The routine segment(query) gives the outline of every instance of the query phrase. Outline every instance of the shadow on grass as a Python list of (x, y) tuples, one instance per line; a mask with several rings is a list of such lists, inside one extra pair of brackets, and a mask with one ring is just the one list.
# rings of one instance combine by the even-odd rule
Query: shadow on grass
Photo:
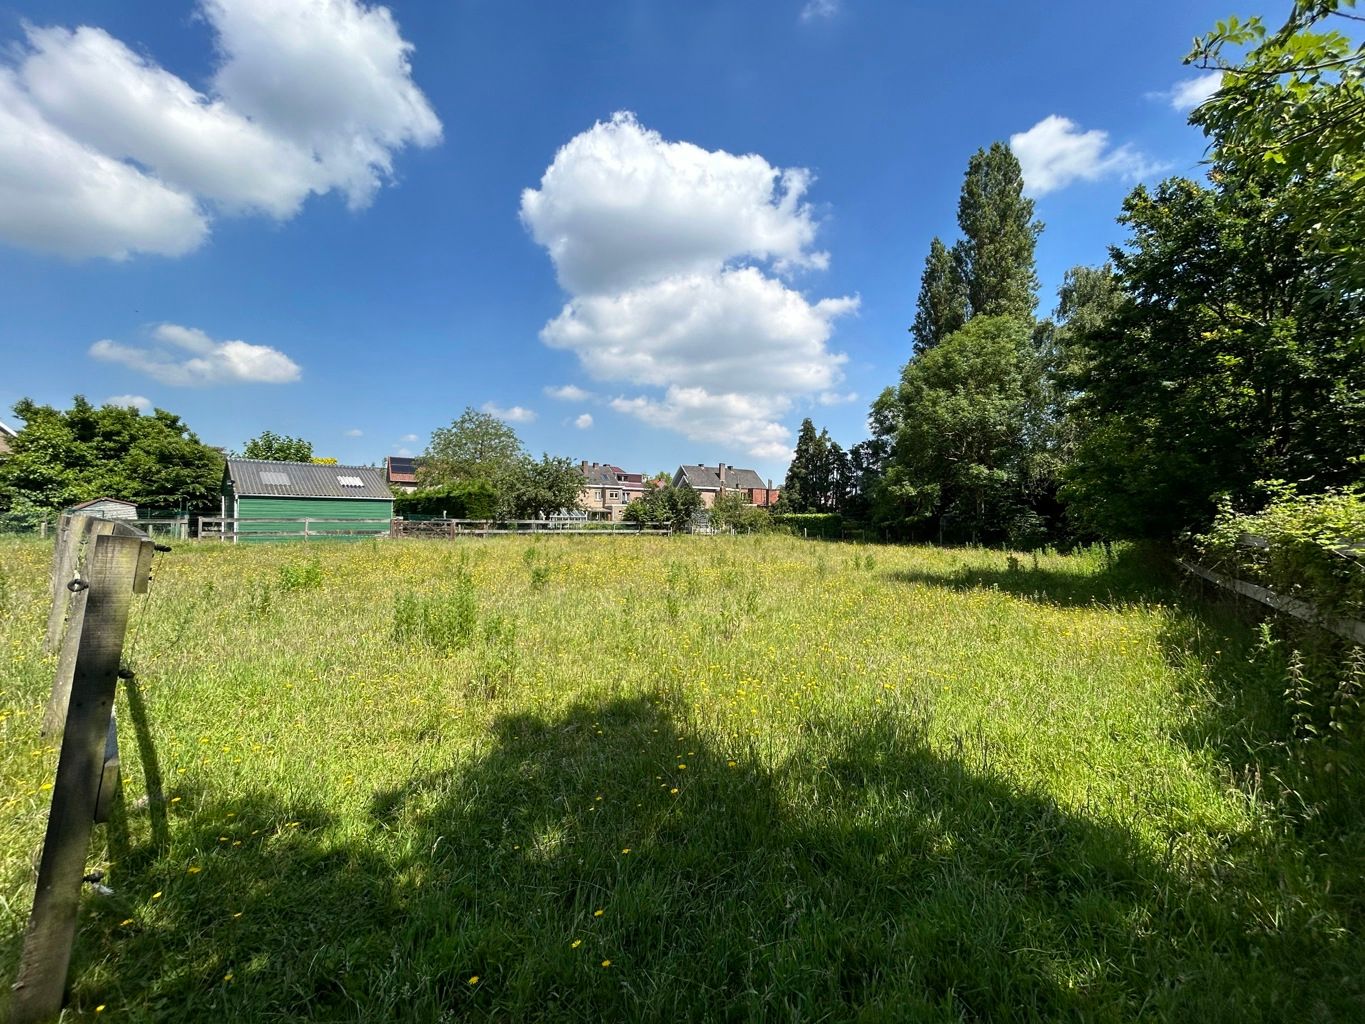
[(1074, 572), (1034, 567), (1029, 556), (1016, 556), (1018, 568), (1010, 568), (1007, 552), (991, 552), (999, 564), (993, 567), (963, 566), (942, 571), (922, 570), (900, 570), (889, 573), (889, 578), (902, 583), (945, 587), (956, 591), (995, 590), (1021, 598), (1067, 607), (1169, 599), (1176, 591), (1177, 580), (1172, 573), (1169, 556), (1160, 549), (1128, 545), (1116, 548), (1099, 572), (1091, 571), (1088, 564), (1078, 562)]
[(260, 792), (221, 802), (186, 788), (173, 793), (172, 849), (159, 859), (115, 866), (112, 897), (88, 901), (75, 959), (75, 1004), (87, 1012), (100, 1003), (125, 1020), (745, 1020), (1277, 1019), (1316, 1008), (1318, 1019), (1358, 1019), (1360, 978), (1342, 970), (1343, 950), (1299, 922), (1278, 930), (1249, 927), (1255, 899), (1157, 862), (1123, 829), (1065, 812), (1043, 796), (1020, 792), (992, 774), (988, 755), (965, 745), (949, 759), (925, 747), (922, 718), (909, 706), (862, 724), (812, 722), (806, 750), (772, 776), (749, 750), (715, 749), (653, 699), (622, 699), (545, 718), (523, 713), (496, 720), (487, 751), (380, 792), (345, 813)]

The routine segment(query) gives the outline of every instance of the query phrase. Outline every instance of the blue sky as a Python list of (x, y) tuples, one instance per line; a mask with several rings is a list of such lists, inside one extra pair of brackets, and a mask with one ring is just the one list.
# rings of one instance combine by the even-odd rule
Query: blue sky
[(362, 464), (424, 447), (429, 433), (472, 406), (510, 415), (527, 448), (649, 471), (720, 460), (781, 478), (799, 420), (808, 414), (845, 446), (863, 438), (866, 406), (905, 361), (920, 269), (932, 235), (954, 238), (957, 192), (970, 153), (1013, 136), (1046, 228), (1037, 250), (1046, 312), (1067, 266), (1099, 262), (1123, 233), (1113, 219), (1133, 182), (1200, 170), (1205, 140), (1185, 122), (1199, 73), (1180, 64), (1193, 36), (1240, 9), (1229, 1), (1104, 5), (1090, 3), (654, 2), (555, 3), (314, 0), (214, 0), (119, 5), (51, 1), (0, 5), (0, 417), (22, 396), (56, 404), (129, 395), (181, 414), (206, 442), (236, 448), (263, 428), (308, 437), (319, 453)]

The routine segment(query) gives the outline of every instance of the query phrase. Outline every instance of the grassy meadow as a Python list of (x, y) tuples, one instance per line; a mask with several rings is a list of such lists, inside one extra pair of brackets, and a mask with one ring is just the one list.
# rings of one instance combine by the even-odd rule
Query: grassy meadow
[[(114, 894), (87, 892), (72, 971), (70, 1020), (1083, 1021), (1365, 1020), (1365, 841), (1349, 701), (1309, 677), (1266, 632), (1176, 584), (1133, 549), (1021, 560), (982, 550), (848, 545), (757, 535), (731, 538), (583, 537), (238, 546), (186, 543), (158, 557), (150, 595), (136, 599), (119, 706), (125, 802), (95, 834), (89, 859)], [(0, 555), (0, 962), (7, 988), (17, 963), (57, 753), (37, 735), (55, 660), (41, 654), (51, 544), (9, 539)]]

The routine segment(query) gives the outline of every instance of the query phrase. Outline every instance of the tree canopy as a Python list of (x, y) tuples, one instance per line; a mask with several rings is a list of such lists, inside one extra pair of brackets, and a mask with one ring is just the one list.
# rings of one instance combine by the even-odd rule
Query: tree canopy
[(191, 510), (207, 508), (217, 499), (224, 463), (219, 452), (202, 444), (178, 416), (160, 409), (143, 416), (135, 408), (106, 405), (98, 408), (77, 395), (70, 410), (65, 411), (24, 399), (14, 405), (14, 414), (25, 423), (11, 443), (12, 452), (0, 459), (0, 515), (12, 522), (27, 524), (45, 520), (76, 503), (103, 496), (118, 498), (152, 510)]
[(246, 442), (242, 456), (249, 459), (290, 462), (310, 462), (314, 459), (312, 443), (300, 437), (278, 434), (270, 430), (266, 430)]
[(495, 416), (467, 407), (459, 418), (447, 426), (433, 431), (428, 447), (417, 464), (418, 476), (425, 485), (440, 486), (481, 479), (498, 487), (505, 486), (527, 453), (515, 431), (510, 425)]
[(1023, 194), (1023, 177), (1019, 161), (1006, 143), (996, 141), (987, 149), (978, 150), (970, 159), (959, 198), (958, 221), (963, 237), (954, 252), (967, 295), (967, 304), (971, 316), (1007, 316), (1019, 319), (1031, 318), (1037, 302), (1038, 279), (1035, 266), (1035, 244), (1043, 226), (1034, 217), (1034, 202)]

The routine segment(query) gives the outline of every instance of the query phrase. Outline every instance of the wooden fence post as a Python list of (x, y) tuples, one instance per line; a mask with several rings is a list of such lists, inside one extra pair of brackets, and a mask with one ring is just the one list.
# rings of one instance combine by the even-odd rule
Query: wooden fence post
[(33, 905), (26, 933), (11, 1009), (13, 1024), (34, 1024), (55, 1019), (61, 1012), (78, 916), (81, 889), (89, 843), (98, 806), (117, 680), (132, 596), (139, 587), (138, 568), (152, 542), (128, 527), (92, 537), (81, 578), (88, 585), (80, 628), (72, 631), (79, 639), (60, 754)]
[[(60, 734), (66, 722), (69, 698), (82, 635), (82, 626), (89, 595), (89, 588), (72, 592), (69, 587), (71, 572), (61, 586), (63, 602), (69, 610), (66, 632), (61, 636), (61, 643), (54, 683), (41, 725), (41, 735), (52, 739)], [(87, 537), (86, 558), (88, 564), (98, 537), (111, 534), (115, 528), (115, 522), (88, 517), (78, 517), (84, 521), (79, 528), (82, 535)]]
[(94, 520), (87, 516), (75, 517), (64, 514), (54, 549), (51, 586), (53, 600), (49, 615), (44, 649), (49, 653), (56, 652), (61, 642), (63, 624), (65, 620), (71, 595), (66, 586), (71, 579), (84, 535)]

